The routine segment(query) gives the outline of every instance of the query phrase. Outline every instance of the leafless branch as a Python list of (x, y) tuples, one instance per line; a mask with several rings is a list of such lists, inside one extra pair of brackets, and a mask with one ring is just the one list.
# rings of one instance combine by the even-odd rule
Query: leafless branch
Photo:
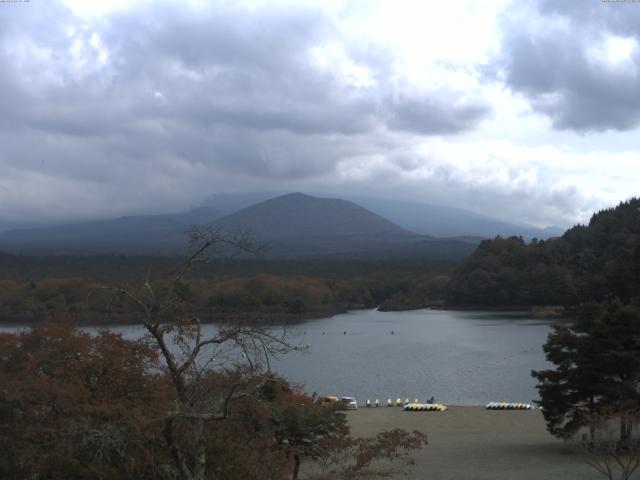
[[(640, 440), (634, 432), (632, 426), (637, 422), (638, 416), (636, 412), (611, 412), (594, 415), (589, 420), (592, 424), (592, 428), (596, 433), (593, 438), (583, 438), (580, 444), (580, 448), (585, 457), (585, 462), (609, 480), (629, 480), (634, 473), (640, 466)], [(629, 438), (621, 438), (620, 432), (615, 429), (619, 421), (622, 429), (628, 427)]]
[[(281, 337), (264, 328), (236, 326), (220, 328), (211, 333), (205, 333), (200, 319), (195, 312), (189, 312), (188, 298), (184, 295), (184, 283), (196, 264), (208, 262), (210, 252), (216, 252), (221, 246), (243, 254), (259, 252), (245, 231), (226, 236), (219, 226), (195, 227), (188, 232), (191, 239), (191, 252), (175, 275), (167, 281), (168, 289), (154, 289), (149, 270), (142, 285), (142, 296), (122, 287), (97, 287), (112, 294), (110, 309), (118, 298), (123, 298), (142, 314), (141, 322), (154, 345), (160, 352), (176, 393), (175, 408), (164, 418), (163, 435), (174, 463), (183, 480), (202, 480), (206, 458), (203, 426), (206, 422), (224, 420), (229, 416), (232, 403), (243, 398), (257, 398), (250, 393), (264, 359), (270, 372), (269, 356), (305, 348), (289, 344), (284, 330)], [(183, 449), (176, 435), (177, 421), (190, 426), (191, 443), (197, 451), (189, 452)], [(233, 373), (226, 380), (234, 379), (231, 383), (219, 384), (224, 373)], [(225, 366), (232, 366), (238, 370), (225, 370)], [(208, 355), (204, 354), (206, 347), (212, 347)], [(180, 437), (184, 425), (180, 423)]]

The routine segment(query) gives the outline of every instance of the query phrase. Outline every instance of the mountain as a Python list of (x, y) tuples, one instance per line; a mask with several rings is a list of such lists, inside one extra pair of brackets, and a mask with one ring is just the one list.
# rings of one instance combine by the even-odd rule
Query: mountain
[(185, 230), (193, 224), (209, 224), (221, 228), (227, 233), (249, 231), (267, 258), (386, 258), (390, 259), (419, 258), (438, 260), (459, 259), (472, 252), (477, 243), (466, 239), (438, 239), (414, 233), (352, 202), (330, 198), (320, 198), (298, 193), (291, 193), (249, 206), (229, 215), (221, 217), (218, 210), (206, 207), (178, 214), (166, 215), (135, 216), (52, 227), (12, 230), (0, 233), (0, 249), (13, 252), (30, 253), (119, 253), (174, 254), (184, 251), (186, 244)]
[[(554, 227), (539, 228), (530, 224), (504, 221), (487, 215), (479, 214), (465, 209), (425, 203), (364, 196), (353, 196), (348, 195), (340, 197), (357, 204), (381, 216), (406, 229), (420, 234), (444, 238), (461, 237), (493, 238), (499, 235), (504, 237), (521, 236), (526, 239), (536, 238), (541, 239), (562, 235), (566, 228)], [(247, 193), (227, 193), (211, 195), (203, 201), (203, 205), (213, 207), (222, 212), (229, 214), (276, 196), (274, 193), (260, 192), (249, 192)]]
[(293, 193), (270, 199), (248, 207), (220, 219), (215, 223), (228, 231), (250, 231), (258, 244), (263, 245), (266, 256), (285, 257), (296, 257), (341, 256), (357, 253), (367, 256), (373, 251), (391, 249), (394, 245), (406, 243), (417, 240), (419, 236), (396, 225), (382, 217), (367, 210), (351, 202), (338, 199), (319, 198), (299, 193)]
[[(275, 256), (355, 256), (413, 257), (417, 256), (438, 257), (437, 250), (446, 258), (460, 258), (471, 251), (469, 245), (476, 245), (484, 238), (518, 236), (543, 239), (561, 235), (563, 230), (556, 227), (540, 229), (530, 225), (510, 223), (457, 208), (369, 197), (351, 197), (347, 200), (316, 197), (299, 193), (283, 195), (269, 199), (270, 193), (249, 192), (237, 194), (216, 194), (207, 198), (203, 207), (177, 214), (133, 216), (48, 227), (15, 228), (0, 232), (0, 249), (16, 252), (59, 253), (172, 253), (183, 251), (186, 244), (185, 230), (195, 224), (210, 224), (217, 220), (228, 228), (252, 230), (261, 242), (269, 244), (269, 251)], [(421, 247), (407, 242), (420, 242)]]
[(221, 216), (218, 211), (209, 207), (201, 207), (190, 211), (174, 214), (134, 216), (127, 216), (114, 219), (94, 221), (41, 228), (19, 229), (10, 230), (0, 233), (0, 248), (10, 251), (48, 253), (146, 253), (168, 253), (183, 248), (187, 241), (184, 231), (194, 224), (210, 224)]
[(339, 199), (314, 197), (300, 193), (292, 193), (258, 203), (218, 220), (217, 224), (230, 228), (250, 228), (257, 236), (267, 240), (277, 240), (293, 238), (341, 237), (382, 236), (386, 238), (396, 237), (400, 238), (415, 237), (415, 233), (405, 230), (386, 219), (354, 203)]
[(320, 198), (300, 193), (292, 193), (261, 202), (220, 219), (215, 223), (228, 231), (250, 230), (259, 244), (264, 244), (266, 255), (278, 257), (349, 257), (420, 258), (443, 259), (461, 258), (472, 251), (475, 245), (463, 241), (434, 239), (409, 231), (374, 213), (352, 202), (331, 198)]

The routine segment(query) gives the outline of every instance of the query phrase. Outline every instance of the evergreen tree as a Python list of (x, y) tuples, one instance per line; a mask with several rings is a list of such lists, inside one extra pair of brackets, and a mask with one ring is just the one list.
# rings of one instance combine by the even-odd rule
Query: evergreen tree
[(604, 210), (593, 215), (588, 225), (571, 227), (562, 237), (526, 243), (520, 237), (500, 238), (483, 241), (474, 253), (465, 259), (455, 273), (449, 285), (449, 299), (453, 304), (468, 305), (519, 305), (555, 305), (576, 306), (589, 301), (602, 301), (609, 295), (614, 295), (628, 303), (640, 290), (640, 198), (634, 198), (610, 209)]
[[(628, 414), (640, 411), (640, 310), (636, 305), (625, 305), (618, 299), (601, 304), (591, 304), (585, 307), (576, 323), (570, 327), (559, 325), (554, 327), (544, 347), (547, 360), (555, 365), (554, 369), (531, 372), (539, 382), (537, 388), (541, 397), (541, 404), (548, 429), (553, 435), (564, 438), (572, 437), (580, 428), (589, 425), (591, 420), (599, 415), (623, 414), (628, 419)], [(621, 441), (629, 434), (630, 425), (621, 425)]]

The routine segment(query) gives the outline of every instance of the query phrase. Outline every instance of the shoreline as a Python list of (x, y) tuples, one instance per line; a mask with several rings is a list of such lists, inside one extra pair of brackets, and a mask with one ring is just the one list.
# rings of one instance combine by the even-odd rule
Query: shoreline
[[(314, 311), (302, 313), (276, 312), (266, 312), (262, 314), (253, 311), (217, 312), (213, 315), (203, 316), (202, 324), (224, 324), (237, 323), (249, 325), (263, 325), (267, 326), (294, 325), (307, 321), (327, 319), (344, 313), (369, 310), (376, 310), (383, 313), (404, 312), (412, 312), (418, 310), (480, 312), (494, 312), (504, 314), (513, 313), (538, 319), (555, 320), (569, 320), (575, 317), (576, 311), (574, 307), (564, 307), (563, 315), (541, 316), (535, 314), (535, 310), (549, 308), (536, 306), (532, 307), (505, 306), (500, 307), (462, 306), (448, 306), (442, 305), (400, 309), (390, 309), (378, 307), (341, 307), (324, 311)], [(140, 322), (130, 321), (114, 316), (112, 321), (96, 320), (89, 320), (77, 318), (58, 318), (54, 315), (50, 315), (49, 318), (35, 318), (27, 313), (26, 318), (16, 319), (17, 315), (0, 317), (0, 325), (7, 327), (12, 326), (29, 326), (49, 321), (68, 321), (73, 323), (77, 326), (131, 326), (140, 325)], [(220, 316), (218, 321), (211, 320), (211, 316)]]

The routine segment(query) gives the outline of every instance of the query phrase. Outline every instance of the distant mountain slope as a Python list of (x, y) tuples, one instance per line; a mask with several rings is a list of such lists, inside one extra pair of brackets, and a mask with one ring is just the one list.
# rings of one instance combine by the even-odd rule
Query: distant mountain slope
[(12, 251), (27, 252), (80, 253), (96, 253), (121, 252), (143, 253), (148, 250), (152, 253), (175, 251), (185, 245), (187, 239), (183, 232), (194, 224), (212, 224), (220, 215), (217, 210), (206, 206), (189, 211), (175, 214), (134, 216), (41, 228), (22, 229), (10, 230), (0, 233), (0, 248)]
[(236, 212), (240, 210), (273, 198), (284, 195), (289, 192), (278, 191), (276, 192), (262, 192), (222, 193), (218, 193), (207, 196), (202, 202), (202, 206), (211, 207), (219, 211), (224, 215), (228, 215)]
[(267, 200), (220, 218), (217, 210), (206, 207), (180, 214), (124, 217), (112, 220), (98, 221), (44, 228), (13, 230), (0, 233), (0, 249), (13, 252), (30, 253), (106, 253), (173, 254), (184, 251), (187, 241), (183, 231), (194, 224), (210, 224), (221, 227), (228, 233), (247, 231), (263, 249), (263, 255), (272, 258), (419, 258), (437, 260), (459, 259), (472, 252), (478, 243), (464, 239), (438, 239), (414, 233), (352, 202), (329, 198), (319, 198), (299, 193), (293, 193)]
[(510, 223), (492, 217), (479, 214), (460, 208), (414, 202), (374, 198), (370, 197), (349, 197), (349, 199), (387, 218), (401, 226), (417, 233), (438, 237), (474, 237), (493, 238), (497, 236), (522, 236), (526, 239), (534, 238), (543, 239), (563, 234), (564, 229), (557, 227), (540, 228), (522, 223)]
[(218, 220), (216, 224), (224, 227), (227, 231), (240, 230), (251, 230), (259, 244), (264, 242), (266, 255), (278, 257), (387, 258), (400, 258), (459, 259), (473, 251), (475, 245), (462, 241), (443, 239), (434, 239), (409, 231), (354, 203), (339, 199), (319, 198), (299, 193), (293, 193), (274, 198), (246, 208)]
[[(561, 235), (566, 229), (558, 227), (539, 228), (523, 223), (504, 221), (487, 215), (483, 215), (461, 208), (410, 201), (397, 200), (364, 196), (340, 196), (373, 212), (408, 230), (425, 235), (447, 238), (452, 237), (469, 237), (492, 238), (499, 236), (522, 236), (526, 239), (534, 238), (543, 239)], [(265, 192), (214, 194), (204, 200), (203, 205), (211, 206), (227, 214), (231, 213), (276, 196)]]
[(386, 219), (356, 204), (344, 200), (328, 198), (319, 198), (299, 193), (291, 193), (259, 203), (222, 218), (215, 223), (234, 228), (249, 228), (258, 236), (265, 239), (332, 237), (377, 236), (403, 238), (416, 236), (413, 232), (409, 232)]

